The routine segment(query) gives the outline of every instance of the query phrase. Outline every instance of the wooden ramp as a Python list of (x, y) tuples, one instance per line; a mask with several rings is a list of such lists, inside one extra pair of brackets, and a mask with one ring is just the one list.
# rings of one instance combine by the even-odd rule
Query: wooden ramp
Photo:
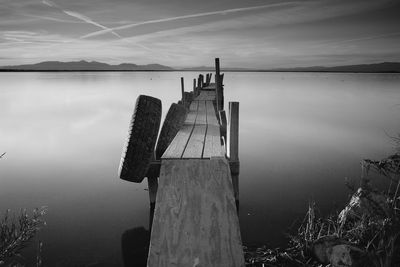
[(244, 266), (243, 250), (241, 241), (239, 225), (228, 162), (225, 158), (206, 160), (199, 159), (177, 160), (166, 160), (162, 162), (160, 174), (160, 178), (152, 229), (148, 262), (148, 266)]

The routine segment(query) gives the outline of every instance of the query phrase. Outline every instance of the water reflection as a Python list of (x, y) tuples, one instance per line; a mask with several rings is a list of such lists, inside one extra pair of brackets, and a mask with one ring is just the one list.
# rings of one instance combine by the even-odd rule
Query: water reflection
[(136, 266), (141, 267), (145, 267), (147, 263), (147, 257), (149, 248), (150, 236), (150, 232), (143, 227), (137, 227), (125, 231), (121, 237), (121, 243), (122, 251), (123, 263), (125, 267), (134, 267)]
[(127, 230), (122, 234), (121, 239), (121, 244), (122, 256), (124, 267), (145, 267), (147, 264), (147, 260), (149, 249), (151, 229), (154, 215), (154, 211), (155, 207), (152, 203), (149, 210), (149, 230), (147, 230), (143, 227), (136, 227)]
[[(121, 235), (126, 229), (149, 228), (147, 183), (137, 184), (121, 181), (117, 176), (118, 164), (136, 99), (139, 94), (156, 96), (162, 100), (164, 117), (169, 106), (180, 98), (180, 75), (185, 77), (185, 88), (191, 88), (193, 79), (198, 73), (154, 73), (111, 73), (0, 73), (2, 84), (0, 92), (0, 153), (7, 152), (6, 157), (0, 160), (0, 211), (10, 208), (17, 210), (22, 207), (31, 208), (46, 205), (50, 209), (46, 216), (47, 226), (40, 234), (43, 241), (43, 260), (49, 266), (94, 262), (106, 263), (110, 266), (121, 266)], [(323, 211), (331, 210), (335, 201), (339, 206), (346, 200), (347, 194), (344, 185), (344, 177), (358, 179), (360, 170), (359, 162), (363, 157), (382, 158), (391, 152), (392, 146), (386, 134), (394, 135), (399, 132), (400, 75), (284, 73), (225, 73), (225, 102), (240, 101), (240, 142), (239, 155), (241, 163), (240, 182), (240, 219), (242, 238), (245, 243), (267, 243), (278, 245), (282, 242), (285, 229), (298, 217), (302, 217), (310, 198), (315, 199)]]

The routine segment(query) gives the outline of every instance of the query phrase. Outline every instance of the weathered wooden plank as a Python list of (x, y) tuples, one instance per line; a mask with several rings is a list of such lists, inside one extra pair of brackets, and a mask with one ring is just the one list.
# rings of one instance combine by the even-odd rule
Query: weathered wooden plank
[(189, 108), (189, 111), (197, 111), (198, 103), (197, 101), (192, 101)]
[(162, 156), (161, 158), (163, 159), (176, 158), (181, 158), (185, 149), (186, 145), (187, 144), (192, 132), (194, 126), (195, 125), (192, 124), (188, 125), (184, 125), (177, 134)]
[(197, 111), (191, 111), (187, 114), (184, 124), (189, 125), (193, 125), (195, 123), (197, 115)]
[(207, 117), (207, 123), (208, 125), (212, 125), (219, 126), (219, 124), (216, 115), (214, 106), (212, 101), (206, 101)]
[(226, 159), (214, 159), (210, 160), (163, 160), (160, 175), (160, 183), (157, 195), (155, 212), (152, 229), (148, 261), (148, 267), (180, 266), (209, 266), (213, 267), (238, 266), (244, 266), (244, 260), (239, 227), (239, 222), (236, 210), (229, 168)]
[(215, 100), (215, 96), (213, 95), (209, 95), (203, 94), (198, 96), (193, 100), (200, 101), (211, 101)]
[(203, 158), (219, 157), (223, 157), (225, 156), (224, 149), (223, 145), (221, 143), (220, 130), (219, 126), (213, 125), (208, 125), (207, 130), (203, 154)]
[(204, 90), (215, 90), (216, 85), (214, 84), (216, 83), (210, 83), (209, 85), (202, 88)]
[(203, 125), (207, 124), (207, 113), (205, 101), (198, 101), (198, 107), (196, 120), (195, 124), (198, 125), (203, 124)]
[(198, 125), (196, 124), (193, 130), (186, 147), (184, 152), (183, 153), (182, 158), (202, 158), (203, 147), (204, 145), (205, 137), (207, 126), (208, 125)]

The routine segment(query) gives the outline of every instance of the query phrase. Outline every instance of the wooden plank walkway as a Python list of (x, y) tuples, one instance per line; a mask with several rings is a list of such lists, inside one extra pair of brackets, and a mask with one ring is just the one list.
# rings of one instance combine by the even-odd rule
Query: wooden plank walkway
[(196, 159), (182, 160), (166, 160), (162, 162), (153, 223), (148, 261), (148, 266), (205, 266), (244, 266), (243, 250), (242, 248), (239, 224), (234, 197), (229, 166), (226, 158), (207, 160)]
[(225, 157), (225, 149), (221, 140), (220, 129), (213, 102), (215, 99), (215, 92), (209, 91), (201, 91), (199, 95), (191, 102), (189, 109), (183, 128), (178, 133), (162, 156), (162, 159), (208, 159), (212, 157)]
[[(225, 143), (221, 135), (221, 127), (226, 130), (226, 125), (221, 125), (217, 117), (218, 111), (223, 110), (223, 101), (222, 76), (219, 72), (219, 59), (216, 59), (216, 83), (209, 83), (211, 75), (207, 74), (206, 85), (203, 81), (203, 76), (199, 75), (198, 84), (194, 79), (194, 92), (196, 96), (191, 103), (187, 103), (188, 112), (184, 123), (162, 156), (157, 194), (155, 204), (147, 266), (152, 267), (168, 266), (181, 267), (191, 266), (196, 267), (219, 267), (232, 266), (244, 267), (244, 257), (241, 239), (239, 221), (237, 213), (238, 195), (238, 163), (236, 170), (232, 173), (231, 166), (231, 160), (227, 158)], [(185, 99), (182, 77), (182, 99)], [(233, 156), (237, 163), (239, 158)]]

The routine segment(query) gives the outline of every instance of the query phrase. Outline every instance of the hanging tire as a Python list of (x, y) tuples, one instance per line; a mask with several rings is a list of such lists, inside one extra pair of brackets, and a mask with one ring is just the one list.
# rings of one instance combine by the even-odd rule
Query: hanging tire
[(134, 112), (130, 124), (128, 136), (122, 155), (119, 168), (119, 176), (121, 179), (133, 182), (140, 183), (145, 177), (154, 154), (154, 149), (160, 125), (161, 115), (161, 102), (159, 99), (149, 96), (141, 95), (137, 98)]
[(184, 122), (186, 118), (186, 108), (181, 105), (174, 103), (170, 106), (167, 114), (163, 124), (157, 144), (156, 151), (156, 160), (160, 159), (163, 154), (170, 144), (180, 129)]

